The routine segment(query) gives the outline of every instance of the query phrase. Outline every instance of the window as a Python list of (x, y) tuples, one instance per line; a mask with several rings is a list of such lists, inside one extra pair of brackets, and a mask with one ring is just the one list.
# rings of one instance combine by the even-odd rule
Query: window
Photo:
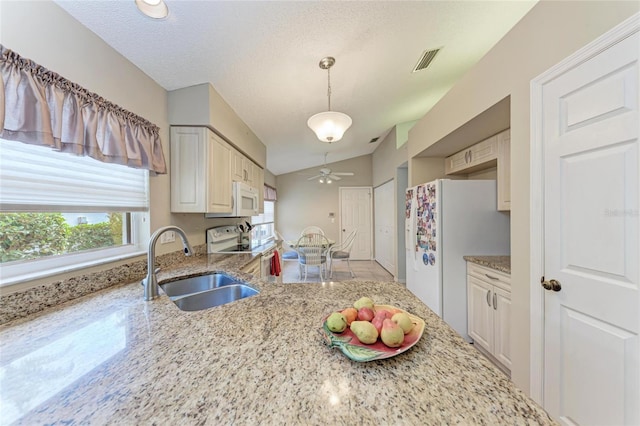
[(275, 201), (264, 201), (264, 213), (257, 216), (253, 216), (251, 219), (251, 223), (254, 227), (252, 234), (252, 246), (258, 246), (264, 244), (269, 238), (273, 238), (274, 234), (274, 219)]
[(49, 148), (0, 139), (0, 264), (2, 271), (0, 286), (71, 269), (88, 266), (143, 252), (142, 237), (148, 234), (148, 171), (115, 164), (103, 163), (91, 158), (56, 152)]

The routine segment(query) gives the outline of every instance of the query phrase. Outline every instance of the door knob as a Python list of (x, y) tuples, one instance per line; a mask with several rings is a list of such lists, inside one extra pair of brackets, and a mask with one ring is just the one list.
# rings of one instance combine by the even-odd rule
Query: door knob
[(541, 279), (541, 285), (547, 290), (551, 290), (557, 292), (561, 291), (561, 286), (560, 282), (554, 279), (550, 280), (551, 281), (546, 281), (543, 276)]

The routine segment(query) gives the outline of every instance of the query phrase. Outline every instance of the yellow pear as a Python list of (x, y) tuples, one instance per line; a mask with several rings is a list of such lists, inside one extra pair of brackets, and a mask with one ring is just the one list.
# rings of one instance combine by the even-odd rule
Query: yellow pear
[(338, 312), (334, 312), (326, 319), (327, 326), (330, 331), (340, 333), (346, 329), (347, 325), (347, 320), (343, 314)]
[(361, 297), (361, 298), (357, 300), (354, 304), (355, 309), (359, 309), (363, 307), (367, 307), (370, 309), (374, 310), (374, 304), (373, 300), (368, 297)]
[(372, 344), (376, 342), (378, 337), (378, 331), (372, 323), (368, 321), (353, 321), (351, 324), (350, 329), (356, 336), (361, 343), (368, 344)]
[(399, 312), (401, 313), (397, 313), (392, 316), (391, 320), (400, 326), (405, 334), (409, 333), (413, 327), (414, 325), (411, 320), (407, 313), (401, 312)]

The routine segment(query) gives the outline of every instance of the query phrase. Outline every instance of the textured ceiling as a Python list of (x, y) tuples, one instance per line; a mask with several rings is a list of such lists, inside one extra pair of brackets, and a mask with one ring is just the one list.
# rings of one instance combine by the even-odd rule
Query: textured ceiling
[[(410, 2), (390, 1), (362, 2), (346, 1), (198, 1), (166, 0), (170, 13), (167, 19), (158, 21), (147, 18), (138, 11), (133, 1), (55, 1), (59, 5), (166, 89), (170, 90), (210, 82), (267, 147), (267, 168), (276, 175), (320, 165), (327, 151), (329, 163), (373, 152), (379, 143), (369, 144), (372, 138), (385, 135), (396, 124), (419, 119), (534, 5), (536, 1), (414, 1)], [(327, 108), (327, 73), (318, 67), (319, 59), (328, 55), (336, 57), (336, 65), (331, 69), (332, 109), (350, 114), (354, 122), (341, 141), (330, 145), (318, 141), (306, 124), (308, 117)], [(425, 71), (411, 72), (424, 50), (441, 47), (441, 51)]]

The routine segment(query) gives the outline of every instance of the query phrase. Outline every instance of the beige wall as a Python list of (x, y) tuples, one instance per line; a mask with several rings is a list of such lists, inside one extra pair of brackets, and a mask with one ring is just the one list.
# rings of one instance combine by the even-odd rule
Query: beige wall
[[(159, 126), (168, 170), (170, 164), (167, 92), (139, 69), (51, 1), (2, 1), (0, 7), (0, 43), (24, 57), (28, 58), (118, 105), (143, 117)], [(192, 245), (205, 243), (205, 228), (238, 221), (233, 219), (206, 219), (200, 214), (170, 214), (170, 175), (166, 174), (150, 177), (150, 231), (171, 224), (183, 227)], [(127, 261), (121, 261), (56, 276), (62, 278), (105, 269)], [(181, 243), (177, 240), (174, 244), (158, 245), (158, 254), (182, 249)], [(49, 277), (18, 285), (12, 291), (42, 283), (52, 282), (53, 278)]]
[(398, 126), (395, 126), (387, 135), (378, 146), (372, 155), (372, 168), (373, 186), (377, 187), (396, 177), (397, 168), (407, 162), (407, 145), (405, 144), (398, 149), (396, 145), (399, 132)]
[[(321, 184), (316, 180), (309, 181), (308, 178), (317, 174), (321, 167), (316, 167), (276, 176), (278, 199), (276, 203), (276, 229), (287, 239), (294, 239), (298, 237), (302, 229), (309, 225), (317, 225), (321, 227), (329, 238), (340, 241), (339, 222), (339, 186), (355, 187), (362, 186), (372, 186), (372, 155), (366, 155), (351, 159), (333, 163), (327, 165), (333, 172), (354, 172), (355, 176), (342, 176), (341, 181), (330, 184)], [(329, 216), (330, 211), (335, 214), (335, 219), (333, 224)]]
[(272, 187), (276, 187), (276, 176), (270, 172), (271, 171), (265, 169), (264, 172), (264, 183)]
[[(512, 379), (522, 389), (529, 393), (529, 286), (539, 284), (529, 282), (529, 193), (530, 107), (529, 84), (532, 79), (639, 10), (639, 2), (585, 1), (541, 1), (471, 70), (409, 132), (408, 153), (412, 158), (505, 97), (511, 95), (511, 180), (512, 195), (511, 226), (512, 312)], [(410, 169), (415, 167), (415, 162), (422, 159), (413, 159)], [(410, 171), (410, 182), (416, 176)]]

